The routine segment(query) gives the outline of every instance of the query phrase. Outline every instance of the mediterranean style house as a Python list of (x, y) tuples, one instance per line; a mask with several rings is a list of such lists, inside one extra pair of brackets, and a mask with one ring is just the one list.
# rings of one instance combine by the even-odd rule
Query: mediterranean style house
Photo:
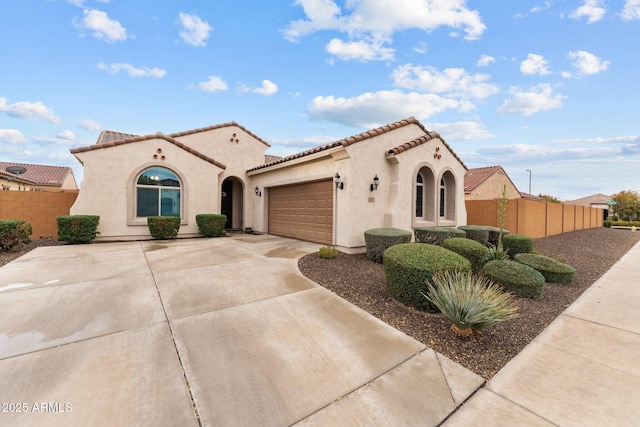
[(3, 190), (32, 191), (59, 191), (78, 190), (73, 172), (70, 167), (55, 166), (32, 164), (8, 162), (0, 162), (0, 183)]
[(239, 124), (233, 122), (167, 135), (161, 133), (139, 136), (108, 131), (101, 134), (96, 144), (70, 150), (84, 167), (84, 177), (79, 195), (70, 213), (100, 215), (99, 240), (138, 240), (150, 238), (146, 218), (153, 215), (172, 215), (181, 217), (180, 237), (194, 237), (198, 235), (195, 215), (207, 213), (221, 213), (227, 216), (227, 228), (266, 233), (346, 248), (364, 247), (364, 231), (371, 228), (392, 227), (410, 230), (417, 227), (448, 227), (466, 224), (464, 176), (467, 168), (446, 142), (435, 132), (427, 130), (416, 118), (409, 118), (283, 158), (265, 155), (268, 143)]
[(508, 199), (516, 199), (522, 197), (522, 193), (518, 190), (502, 167), (500, 166), (490, 166), (486, 167), (468, 169), (464, 177), (465, 197), (466, 200), (489, 200), (502, 198), (502, 192), (506, 187), (506, 195)]

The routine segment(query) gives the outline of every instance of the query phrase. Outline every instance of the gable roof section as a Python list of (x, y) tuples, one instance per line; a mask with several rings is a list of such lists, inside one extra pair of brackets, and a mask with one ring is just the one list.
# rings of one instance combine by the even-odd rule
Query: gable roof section
[(271, 145), (258, 136), (236, 122), (232, 121), (233, 122), (229, 122), (211, 126), (175, 133), (168, 135), (173, 138), (177, 138), (188, 135), (222, 128), (226, 127), (230, 127), (234, 126), (239, 128), (268, 147), (272, 146)]
[[(465, 175), (464, 180), (464, 189), (465, 193), (469, 193), (478, 187), (482, 184), (492, 176), (500, 171), (504, 171), (501, 166), (488, 166), (490, 167), (485, 167), (469, 169)], [(508, 177), (505, 171), (504, 175)]]
[(576, 205), (583, 206), (590, 206), (594, 204), (606, 204), (613, 199), (611, 196), (600, 193), (570, 201), (565, 203)]
[(109, 142), (131, 138), (138, 136), (138, 135), (119, 132), (108, 130), (101, 132), (96, 142), (96, 144), (104, 143)]
[(159, 133), (141, 136), (137, 136), (113, 141), (101, 142), (88, 146), (75, 148), (70, 150), (71, 154), (75, 154), (118, 146), (128, 144), (154, 139), (163, 139), (168, 142), (175, 145), (193, 155), (219, 167), (222, 169), (226, 169), (226, 165), (219, 162), (190, 147), (170, 136)]
[[(72, 171), (70, 167), (41, 165), (20, 163), (4, 162), (0, 162), (0, 175), (5, 178), (8, 178), (34, 185), (62, 186), (65, 180)], [(26, 168), (26, 173), (19, 175), (16, 179), (16, 176), (7, 172), (6, 173), (6, 168), (10, 166), (21, 166)]]
[(366, 131), (356, 135), (315, 147), (311, 149), (282, 158), (275, 160), (253, 168), (247, 171), (249, 172), (265, 168), (271, 166), (300, 158), (341, 146), (345, 147), (374, 137), (411, 124), (416, 124), (427, 134), (387, 151), (386, 155), (396, 155), (434, 139), (439, 138), (460, 163), (467, 169), (461, 159), (455, 154), (451, 148), (437, 132), (429, 131), (414, 117), (409, 118)]

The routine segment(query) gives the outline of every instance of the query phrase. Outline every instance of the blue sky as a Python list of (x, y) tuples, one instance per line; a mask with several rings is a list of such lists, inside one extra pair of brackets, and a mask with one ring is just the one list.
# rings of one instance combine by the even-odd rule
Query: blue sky
[(502, 165), (518, 188), (527, 193), (531, 169), (531, 191), (569, 200), (595, 194), (640, 189), (640, 0), (535, 0), (531, 1), (397, 0), (176, 1), (116, 0), (25, 0), (0, 2), (0, 58), (0, 161), (72, 166), (80, 182), (83, 169), (68, 149), (94, 143), (102, 129), (136, 134), (173, 133), (235, 120), (273, 145), (268, 154), (286, 155), (411, 116), (442, 135), (469, 168)]

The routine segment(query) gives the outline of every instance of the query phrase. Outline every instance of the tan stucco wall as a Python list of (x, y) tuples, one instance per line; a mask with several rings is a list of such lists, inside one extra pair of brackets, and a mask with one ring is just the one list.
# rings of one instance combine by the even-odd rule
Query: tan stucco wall
[(509, 178), (500, 171), (490, 177), (471, 192), (465, 195), (465, 200), (490, 200), (500, 198), (502, 198), (502, 191), (505, 185), (507, 190), (507, 198), (512, 199), (521, 198), (520, 193)]
[[(322, 179), (332, 179), (337, 171), (344, 183), (344, 190), (334, 189), (334, 245), (341, 247), (351, 248), (364, 246), (364, 231), (371, 228), (392, 227), (410, 230), (418, 226), (453, 226), (466, 224), (466, 212), (464, 204), (464, 174), (466, 170), (440, 140), (433, 140), (387, 159), (386, 151), (423, 135), (423, 131), (416, 125), (409, 125), (351, 145), (332, 149), (287, 163), (288, 167), (273, 167), (251, 173), (252, 187), (258, 186), (264, 192), (262, 197), (253, 196), (255, 201), (252, 226), (256, 231), (267, 232), (268, 187)], [(417, 171), (422, 165), (432, 168), (438, 186), (442, 175), (448, 170), (455, 178), (455, 214), (451, 220), (445, 221), (437, 217), (433, 223), (417, 223), (414, 218), (414, 184)], [(379, 178), (379, 188), (371, 192), (370, 186), (376, 173)], [(437, 148), (440, 155), (439, 160), (433, 159)], [(434, 190), (434, 199), (439, 195)], [(433, 200), (435, 207), (438, 200)]]
[[(182, 222), (179, 235), (197, 235), (196, 215), (202, 213), (219, 213), (218, 181), (222, 169), (200, 158), (161, 138), (155, 138), (148, 140), (75, 154), (84, 165), (84, 178), (79, 196), (71, 210), (71, 215), (84, 214), (100, 215), (99, 232), (98, 240), (135, 239), (142, 239), (150, 237), (145, 218), (135, 219), (135, 182), (137, 175), (147, 168), (157, 166), (172, 170), (182, 180)], [(154, 160), (153, 155), (160, 155)]]

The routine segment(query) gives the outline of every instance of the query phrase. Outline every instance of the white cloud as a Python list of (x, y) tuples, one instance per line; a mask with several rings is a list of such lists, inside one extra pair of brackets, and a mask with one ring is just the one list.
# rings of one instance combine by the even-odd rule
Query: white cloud
[(598, 21), (602, 19), (606, 13), (606, 9), (604, 6), (604, 0), (584, 0), (584, 4), (575, 10), (571, 13), (570, 18), (575, 19), (579, 19), (585, 17), (587, 18), (587, 23), (593, 23)]
[(260, 94), (265, 96), (269, 96), (275, 94), (278, 90), (278, 86), (274, 83), (270, 81), (265, 79), (262, 83), (262, 86), (258, 88), (252, 89), (252, 92)]
[(547, 75), (551, 73), (547, 67), (548, 63), (543, 56), (531, 53), (529, 53), (526, 60), (521, 63), (520, 68), (521, 72), (526, 75)]
[(21, 131), (13, 129), (0, 129), (0, 141), (5, 142), (9, 144), (15, 145), (27, 142), (27, 141), (24, 135)]
[(492, 56), (484, 54), (483, 54), (477, 62), (477, 66), (480, 67), (486, 67), (490, 65), (491, 63), (495, 63), (496, 59)]
[(551, 86), (547, 84), (540, 84), (525, 92), (512, 89), (512, 97), (506, 100), (496, 111), (500, 114), (521, 114), (528, 116), (541, 111), (546, 111), (554, 109), (558, 109), (562, 107), (565, 96), (554, 94)]
[(112, 74), (118, 74), (122, 70), (126, 71), (130, 77), (146, 77), (161, 78), (166, 75), (166, 70), (160, 69), (156, 67), (152, 68), (146, 67), (145, 66), (139, 67), (134, 67), (133, 65), (126, 63), (116, 63), (109, 65), (102, 63), (98, 63), (96, 66), (98, 69), (110, 72)]
[(344, 60), (357, 60), (361, 61), (382, 60), (393, 60), (395, 51), (394, 49), (383, 46), (383, 41), (379, 41), (369, 42), (364, 40), (352, 42), (345, 42), (339, 39), (334, 38), (327, 44), (326, 48), (327, 52)]
[(436, 68), (427, 66), (415, 66), (411, 64), (407, 64), (396, 68), (392, 74), (395, 86), (407, 89), (418, 90), (424, 92), (443, 93), (447, 93), (451, 96), (460, 97), (466, 97), (480, 99), (490, 96), (499, 92), (499, 88), (492, 84), (486, 82), (490, 77), (485, 74), (470, 74), (461, 68), (448, 68), (440, 72)]
[(204, 21), (195, 14), (189, 14), (181, 12), (179, 18), (182, 28), (179, 33), (184, 42), (190, 45), (198, 47), (206, 46), (206, 42), (212, 29), (208, 22)]
[(212, 93), (218, 91), (224, 91), (228, 90), (228, 85), (224, 80), (217, 76), (209, 76), (207, 81), (205, 82), (198, 83), (198, 87), (203, 90)]
[(308, 108), (309, 115), (316, 120), (324, 120), (354, 127), (371, 128), (411, 116), (422, 120), (446, 110), (464, 107), (464, 103), (451, 99), (447, 99), (434, 94), (422, 94), (414, 92), (406, 93), (398, 90), (365, 93), (355, 97), (347, 98), (329, 96), (325, 97), (321, 96), (314, 98)]
[(84, 1), (86, 0), (67, 0), (68, 3), (74, 6), (79, 7), (83, 7), (84, 5)]
[(83, 16), (82, 20), (74, 19), (74, 25), (76, 28), (89, 30), (93, 31), (93, 35), (97, 38), (108, 42), (123, 41), (127, 39), (126, 29), (116, 20), (111, 19), (106, 12), (93, 9), (85, 9), (83, 12)]
[(640, 0), (626, 0), (625, 5), (621, 14), (622, 20), (640, 20)]
[[(347, 48), (362, 50), (365, 46), (356, 44), (360, 39), (369, 41), (370, 47), (375, 47), (378, 53), (374, 58), (378, 59), (391, 53), (381, 45), (391, 42), (392, 35), (396, 32), (411, 29), (420, 29), (428, 33), (444, 26), (464, 31), (466, 40), (474, 40), (479, 38), (486, 28), (478, 11), (467, 8), (465, 0), (440, 0), (436, 2), (431, 0), (367, 0), (345, 1), (345, 13), (333, 0), (296, 0), (294, 4), (303, 8), (306, 18), (290, 22), (283, 35), (290, 41), (296, 41), (305, 36), (318, 31), (333, 30), (348, 33), (350, 41), (339, 44), (335, 41), (332, 48), (343, 54)], [(355, 59), (364, 60), (362, 56), (350, 54)], [(370, 41), (380, 41), (379, 46)]]
[(610, 61), (604, 61), (600, 58), (586, 51), (573, 51), (568, 54), (569, 58), (573, 60), (573, 65), (583, 74), (592, 75), (604, 71), (608, 68)]
[(431, 124), (427, 127), (436, 131), (448, 142), (459, 141), (481, 140), (493, 138), (495, 135), (492, 134), (479, 123), (470, 121), (464, 121), (466, 122), (443, 123), (437, 123)]
[(95, 131), (102, 130), (103, 128), (102, 124), (99, 122), (95, 120), (91, 119), (82, 119), (79, 124), (79, 126), (83, 129), (91, 131)]
[(30, 120), (41, 119), (55, 124), (59, 124), (63, 121), (58, 117), (57, 117), (52, 109), (44, 105), (43, 101), (31, 102), (19, 102), (12, 104), (7, 104), (7, 98), (0, 97), (0, 111), (12, 117)]
[(70, 130), (67, 129), (57, 134), (56, 135), (57, 138), (67, 140), (72, 141), (76, 139), (76, 135)]

